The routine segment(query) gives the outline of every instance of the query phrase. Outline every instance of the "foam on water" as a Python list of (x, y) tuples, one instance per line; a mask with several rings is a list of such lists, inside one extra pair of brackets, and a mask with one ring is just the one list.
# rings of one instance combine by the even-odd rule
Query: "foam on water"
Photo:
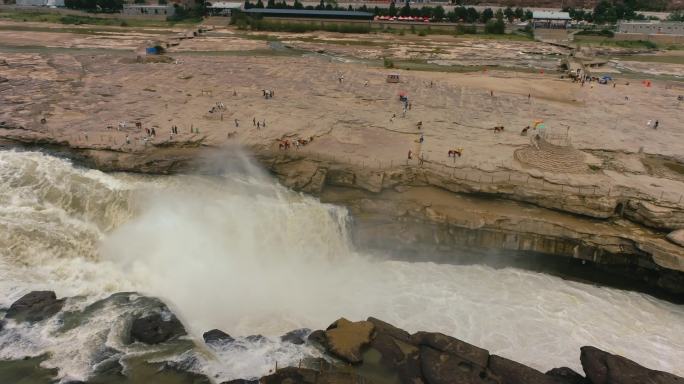
[[(323, 328), (341, 315), (353, 320), (375, 316), (411, 331), (423, 330), (443, 332), (543, 370), (559, 366), (579, 368), (579, 346), (591, 345), (629, 357), (647, 366), (684, 376), (684, 308), (645, 295), (572, 282), (546, 275), (509, 268), (498, 270), (482, 266), (461, 266), (393, 261), (355, 253), (347, 237), (347, 211), (285, 190), (246, 162), (242, 172), (219, 178), (185, 176), (149, 177), (107, 174), (75, 168), (69, 162), (36, 153), (0, 152), (0, 299), (5, 306), (30, 289), (55, 289), (60, 296), (85, 295), (89, 301), (120, 291), (134, 290), (165, 299), (197, 338), (208, 329), (219, 328), (234, 336), (260, 333), (272, 337), (244, 348), (212, 349), (201, 359), (201, 370), (224, 379), (259, 376), (272, 367), (274, 361), (294, 363), (312, 350), (280, 343), (276, 337), (294, 328)], [(85, 339), (67, 346), (68, 335), (30, 334), (37, 331), (16, 329), (11, 337), (7, 331), (0, 334), (0, 358), (73, 349)], [(61, 368), (63, 375), (80, 378), (87, 374), (90, 349), (84, 348), (70, 358), (55, 357), (48, 363)], [(106, 331), (119, 314), (113, 308), (108, 315), (83, 325), (85, 335)], [(22, 342), (9, 343), (8, 336)], [(69, 305), (85, 305), (80, 300)]]

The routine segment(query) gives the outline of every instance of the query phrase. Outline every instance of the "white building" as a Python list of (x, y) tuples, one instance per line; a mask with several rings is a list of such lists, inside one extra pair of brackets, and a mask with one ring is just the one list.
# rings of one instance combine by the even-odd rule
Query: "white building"
[(673, 35), (684, 36), (684, 22), (620, 22), (618, 26), (618, 33), (641, 34), (647, 34), (645, 35), (658, 34)]

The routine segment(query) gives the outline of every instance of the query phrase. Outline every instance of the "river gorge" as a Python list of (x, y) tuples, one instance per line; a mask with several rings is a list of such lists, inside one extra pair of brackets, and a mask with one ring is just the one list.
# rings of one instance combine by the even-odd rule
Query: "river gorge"
[[(0, 154), (1, 198), (0, 233), (0, 306), (5, 308), (27, 291), (46, 289), (68, 298), (60, 321), (46, 321), (36, 327), (10, 322), (0, 332), (0, 361), (50, 353), (43, 366), (58, 368), (62, 380), (86, 380), (91, 375), (92, 361), (106, 347), (117, 350), (116, 359), (133, 357), (140, 351), (122, 342), (118, 321), (110, 322), (140, 304), (141, 298), (113, 306), (111, 295), (128, 291), (162, 299), (186, 326), (193, 340), (214, 327), (236, 336), (241, 343), (219, 350), (181, 350), (173, 358), (181, 362), (194, 355), (189, 369), (220, 380), (261, 377), (277, 362), (284, 366), (321, 353), (307, 345), (289, 345), (277, 337), (294, 329), (323, 327), (340, 316), (355, 320), (374, 315), (411, 332), (422, 330), (443, 332), (543, 371), (563, 365), (580, 370), (576, 355), (580, 346), (593, 345), (634, 360), (649, 367), (681, 375), (684, 356), (684, 308), (641, 293), (578, 282), (518, 268), (434, 263), (426, 253), (409, 262), (392, 254), (395, 247), (375, 245), (373, 253), (356, 246), (352, 240), (355, 224), (347, 209), (286, 189), (248, 156), (233, 156), (231, 164), (214, 176), (186, 175), (157, 176), (125, 173), (106, 173), (73, 165), (70, 161), (40, 152), (4, 150)], [(94, 317), (77, 317), (65, 331), (64, 322), (69, 313), (84, 311), (99, 299), (108, 304)]]

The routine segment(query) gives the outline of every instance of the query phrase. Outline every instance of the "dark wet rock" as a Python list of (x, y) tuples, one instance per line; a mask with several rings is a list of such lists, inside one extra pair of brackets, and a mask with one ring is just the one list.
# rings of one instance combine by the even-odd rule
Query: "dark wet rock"
[(381, 320), (373, 317), (368, 317), (367, 321), (373, 324), (375, 328), (375, 332), (379, 334), (386, 334), (396, 339), (401, 340), (405, 342), (410, 342), (410, 334), (403, 330)]
[(6, 314), (6, 318), (12, 319), (19, 321), (37, 322), (51, 317), (58, 313), (62, 308), (64, 304), (64, 299), (58, 300), (53, 291), (34, 291), (25, 295), (11, 305)]
[(325, 331), (321, 330), (315, 330), (308, 336), (307, 340), (312, 343), (317, 344), (324, 348), (326, 348), (327, 344), (327, 340)]
[(552, 369), (545, 373), (548, 376), (555, 378), (559, 384), (591, 384), (587, 379), (578, 373), (571, 369), (566, 367)]
[(5, 323), (5, 321), (4, 320), (0, 320), (0, 332), (4, 329)]
[(39, 356), (33, 357), (27, 357), (17, 360), (0, 360), (0, 383), (52, 383), (56, 381), (59, 370), (56, 368), (44, 368), (40, 364), (48, 358), (47, 354)]
[(181, 322), (173, 315), (170, 315), (168, 319), (164, 319), (161, 314), (153, 314), (151, 315), (135, 319), (132, 324), (130, 334), (133, 341), (139, 341), (146, 344), (158, 344), (187, 334)]
[(679, 377), (668, 373), (649, 369), (621, 356), (611, 354), (593, 347), (586, 346), (581, 348), (580, 360), (586, 375), (592, 384), (684, 384), (684, 378)]
[(374, 328), (373, 323), (366, 321), (352, 322), (346, 319), (342, 318), (330, 325), (325, 332), (328, 352), (345, 361), (354, 364), (362, 362), (362, 349), (370, 343)]
[(498, 384), (503, 382), (496, 377), (484, 367), (454, 355), (442, 352), (426, 346), (421, 346), (420, 351), (422, 372), (425, 379), (428, 384), (451, 384), (455, 383), (464, 384)]
[(235, 339), (228, 334), (220, 330), (216, 329), (211, 329), (213, 330), (208, 331), (203, 334), (203, 338), (205, 343), (209, 344), (226, 343), (233, 342)]
[(232, 380), (220, 383), (221, 384), (259, 384), (259, 380), (255, 380), (239, 379), (234, 379), (236, 380)]
[(262, 335), (259, 334), (255, 335), (250, 335), (246, 337), (245, 336), (245, 340), (251, 342), (256, 343), (265, 341), (267, 339)]
[[(376, 327), (376, 335), (370, 343), (370, 349), (368, 353), (375, 351), (380, 355), (379, 364), (384, 368), (383, 371), (396, 373), (401, 383), (406, 384), (418, 384), (423, 383), (421, 370), (420, 353), (419, 348), (393, 336), (398, 334), (391, 329), (386, 334), (385, 330), (378, 331)], [(364, 361), (364, 366), (371, 364)]]
[(311, 330), (307, 328), (301, 328), (303, 329), (298, 329), (290, 331), (281, 337), (281, 341), (298, 345), (305, 344), (307, 336), (311, 333)]
[(532, 368), (519, 363), (496, 355), (490, 356), (488, 368), (492, 373), (500, 378), (500, 384), (558, 384), (559, 382), (556, 378), (548, 376)]
[(422, 332), (418, 332), (410, 336), (410, 340), (412, 344), (430, 347), (439, 351), (454, 355), (480, 366), (486, 367), (488, 363), (489, 355), (488, 351), (452, 337), (440, 333)]
[(99, 376), (104, 377), (109, 377), (116, 376), (120, 377), (123, 376), (123, 367), (121, 363), (118, 359), (112, 358), (100, 362), (93, 367), (93, 373)]
[(317, 380), (318, 372), (310, 369), (291, 367), (280, 369), (276, 372), (270, 375), (262, 377), (260, 381), (261, 384), (313, 384), (318, 382)]
[(172, 362), (166, 362), (162, 364), (150, 364), (151, 367), (156, 367), (156, 369), (151, 377), (144, 380), (136, 381), (134, 382), (147, 383), (173, 383), (196, 384), (212, 384), (210, 379), (204, 375), (188, 371), (183, 365)]

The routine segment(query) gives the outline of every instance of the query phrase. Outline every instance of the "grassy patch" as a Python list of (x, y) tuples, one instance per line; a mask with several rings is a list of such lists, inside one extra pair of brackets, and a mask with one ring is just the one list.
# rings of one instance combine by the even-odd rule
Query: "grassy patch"
[(620, 56), (615, 56), (611, 58), (626, 61), (644, 62), (653, 63), (679, 64), (684, 65), (684, 55), (680, 56), (660, 55), (624, 55)]
[(610, 38), (600, 36), (584, 35), (577, 36), (576, 34), (574, 41), (579, 45), (588, 45), (609, 46), (625, 48), (640, 49), (658, 49), (658, 44), (649, 41), (639, 40), (635, 41), (617, 40)]

